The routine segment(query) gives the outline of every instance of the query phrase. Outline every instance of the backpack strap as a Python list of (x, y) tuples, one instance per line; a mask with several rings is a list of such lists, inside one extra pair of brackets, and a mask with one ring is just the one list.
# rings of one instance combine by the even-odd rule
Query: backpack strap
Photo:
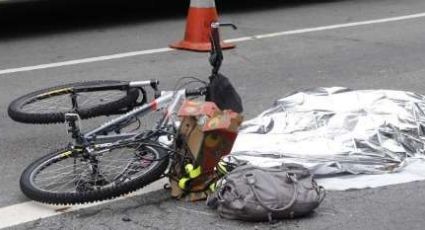
[(281, 208), (274, 208), (268, 207), (265, 203), (260, 197), (256, 191), (255, 187), (255, 183), (256, 181), (252, 173), (248, 173), (244, 175), (247, 181), (247, 183), (249, 187), (260, 204), (262, 206), (266, 209), (272, 212), (284, 211), (285, 210), (289, 209), (294, 204), (297, 199), (298, 195), (298, 191), (297, 180), (295, 176), (287, 173), (287, 175), (288, 179), (292, 182), (293, 188), (293, 194), (291, 199), (290, 202), (283, 207)]

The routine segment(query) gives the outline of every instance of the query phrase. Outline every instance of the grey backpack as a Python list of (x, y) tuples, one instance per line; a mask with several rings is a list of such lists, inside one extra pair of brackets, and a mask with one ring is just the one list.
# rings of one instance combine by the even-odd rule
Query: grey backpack
[(307, 214), (319, 206), (324, 197), (325, 193), (323, 188), (317, 185), (309, 171), (303, 166), (296, 164), (285, 164), (280, 167), (264, 168), (251, 165), (244, 165), (237, 167), (219, 181), (215, 192), (208, 196), (207, 205), (218, 210), (220, 216), (229, 219), (235, 219), (251, 221), (270, 221), (278, 219), (299, 217)]

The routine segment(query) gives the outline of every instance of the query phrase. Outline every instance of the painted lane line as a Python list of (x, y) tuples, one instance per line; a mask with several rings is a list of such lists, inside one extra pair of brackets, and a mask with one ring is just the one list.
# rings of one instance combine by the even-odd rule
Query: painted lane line
[(159, 48), (155, 49), (136, 51), (128, 52), (102, 56), (86, 58), (73, 60), (68, 61), (45, 64), (15, 68), (0, 70), (0, 75), (3, 74), (22, 72), (35, 70), (52, 68), (64, 66), (76, 65), (79, 64), (96, 62), (123, 58), (137, 56), (166, 52), (174, 50), (170, 48)]
[(66, 206), (47, 205), (31, 201), (0, 208), (0, 229), (8, 227), (14, 226), (28, 222), (46, 218), (51, 217), (65, 213), (76, 211), (82, 209), (96, 206), (120, 200), (155, 191), (162, 189), (167, 180), (164, 178), (153, 183), (147, 186), (142, 189), (125, 196), (110, 200), (82, 205)]
[(283, 36), (298, 34), (330, 30), (353, 27), (361, 26), (366, 25), (379, 24), (397, 21), (407, 20), (411, 19), (415, 19), (425, 17), (425, 13), (420, 13), (416, 14), (395, 17), (380, 19), (364, 21), (354, 22), (342, 24), (338, 24), (318, 27), (307, 28), (294, 30), (277, 32), (273, 33), (258, 35), (244, 37), (226, 40), (226, 42), (240, 42), (254, 40)]
[[(402, 16), (393, 17), (380, 19), (355, 22), (316, 27), (300, 29), (257, 35), (243, 37), (230, 39), (225, 40), (225, 42), (232, 42), (234, 43), (248, 41), (284, 36), (292, 35), (315, 32), (330, 30), (353, 27), (368, 25), (385, 23), (406, 20), (415, 19), (425, 17), (425, 11), (424, 13), (420, 13)], [(61, 62), (57, 62), (53, 63), (7, 69), (0, 70), (0, 75), (21, 72), (44, 69), (88, 63), (104, 61), (123, 58), (130, 57), (153, 54), (167, 52), (175, 50), (167, 47), (166, 48), (162, 48), (129, 52), (109, 55), (87, 58), (73, 60)]]

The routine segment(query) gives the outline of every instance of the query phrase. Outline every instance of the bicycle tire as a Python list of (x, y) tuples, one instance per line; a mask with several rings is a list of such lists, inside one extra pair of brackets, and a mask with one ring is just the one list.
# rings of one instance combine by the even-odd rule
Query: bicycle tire
[[(153, 142), (138, 144), (133, 143), (114, 148), (113, 146), (109, 150), (110, 154), (104, 154), (109, 156), (116, 157), (116, 153), (112, 151), (123, 147), (134, 151), (134, 156), (138, 156), (139, 158), (135, 159), (129, 158), (127, 163), (125, 160), (115, 161), (121, 164), (127, 164), (124, 169), (104, 165), (101, 163), (97, 166), (100, 172), (96, 176), (96, 181), (89, 181), (94, 179), (88, 165), (82, 153), (77, 153), (69, 148), (56, 151), (39, 159), (28, 166), (21, 175), (20, 182), (20, 186), (23, 193), (29, 198), (36, 201), (44, 203), (65, 205), (74, 204), (80, 204), (110, 199), (123, 195), (136, 190), (158, 179), (167, 168), (169, 160), (166, 151), (157, 144)], [(138, 174), (137, 172), (133, 173), (137, 167), (143, 167), (143, 164), (147, 162), (146, 156), (140, 158), (140, 153), (142, 148), (146, 151), (145, 155), (150, 152), (155, 158), (150, 159), (152, 164), (144, 173)], [(50, 169), (52, 177), (43, 178), (49, 182), (44, 188), (42, 185), (43, 180), (37, 179), (41, 175), (45, 175), (44, 171)], [(84, 161), (87, 167), (80, 174), (76, 174), (76, 167), (80, 166), (84, 168)], [(63, 165), (63, 169), (75, 170), (72, 172), (61, 173), (61, 171), (52, 166), (61, 167)], [(110, 175), (113, 170), (121, 173), (121, 175), (112, 177)], [(65, 165), (64, 160), (73, 161), (73, 165)], [(104, 158), (98, 162), (106, 162), (113, 160), (104, 160)], [(69, 190), (66, 190), (66, 185), (70, 185)], [(55, 181), (60, 187), (55, 187)], [(65, 191), (54, 191), (62, 189)], [(135, 148), (136, 144), (139, 147)]]
[[(79, 82), (61, 85), (40, 90), (27, 94), (18, 98), (11, 102), (8, 108), (8, 115), (14, 120), (19, 122), (37, 124), (59, 123), (65, 121), (65, 113), (70, 111), (72, 107), (70, 94), (73, 87), (91, 87), (103, 84), (116, 84), (123, 83), (123, 81), (114, 81), (109, 80), (105, 81), (95, 81)], [(78, 112), (81, 119), (86, 119), (97, 116), (114, 114), (121, 109), (132, 106), (136, 103), (140, 92), (136, 89), (115, 89), (111, 90), (77, 93), (77, 100), (80, 104)], [(89, 100), (82, 101), (85, 97)], [(113, 98), (115, 96), (118, 98)]]

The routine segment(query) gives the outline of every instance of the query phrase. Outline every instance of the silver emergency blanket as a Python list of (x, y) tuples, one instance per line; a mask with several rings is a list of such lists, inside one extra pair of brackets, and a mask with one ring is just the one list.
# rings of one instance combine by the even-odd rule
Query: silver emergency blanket
[(285, 163), (297, 163), (302, 164), (308, 168), (316, 175), (330, 175), (343, 173), (358, 174), (373, 174), (398, 171), (407, 164), (409, 158), (424, 158), (424, 151), (425, 97), (416, 93), (390, 90), (352, 90), (340, 87), (318, 88), (292, 94), (276, 101), (274, 106), (253, 119), (243, 123), (237, 139), (231, 153), (226, 160), (242, 160), (261, 166), (273, 166)]

